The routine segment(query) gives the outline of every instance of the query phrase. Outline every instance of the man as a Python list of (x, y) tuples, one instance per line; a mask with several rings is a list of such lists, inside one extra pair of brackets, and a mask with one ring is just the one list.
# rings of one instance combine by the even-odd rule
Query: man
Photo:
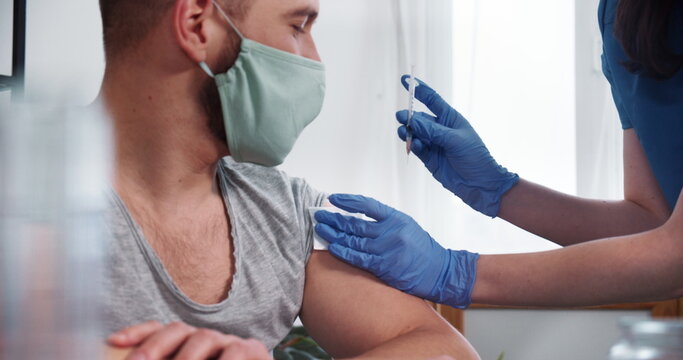
[[(265, 348), (272, 349), (287, 333), (298, 314), (315, 339), (334, 357), (419, 358), (448, 355), (463, 359), (479, 358), (470, 345), (423, 301), (380, 284), (374, 277), (343, 264), (325, 252), (312, 252), (312, 230), (307, 208), (321, 205), (326, 197), (298, 179), (292, 179), (275, 169), (239, 161), (276, 165), (288, 152), (300, 129), (283, 128), (294, 122), (313, 120), (321, 106), (320, 59), (310, 32), (318, 11), (318, 0), (128, 0), (101, 0), (107, 64), (99, 101), (113, 118), (116, 157), (110, 222), (112, 235), (107, 323), (110, 331), (128, 327), (107, 339), (115, 347), (137, 347), (130, 359), (161, 359), (173, 354), (182, 359), (227, 358), (268, 358)], [(291, 86), (291, 92), (272, 92), (293, 77), (306, 86)], [(277, 117), (255, 132), (275, 110)]]

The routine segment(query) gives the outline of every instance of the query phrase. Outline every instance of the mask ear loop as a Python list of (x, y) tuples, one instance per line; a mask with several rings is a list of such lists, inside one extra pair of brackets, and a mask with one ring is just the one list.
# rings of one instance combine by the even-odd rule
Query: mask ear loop
[(242, 40), (245, 38), (231, 19), (227, 14), (220, 6), (216, 1), (217, 0), (213, 0), (212, 2), (218, 11), (225, 19), (237, 34)]
[[(228, 23), (240, 38), (242, 40), (246, 39), (226, 13), (216, 1), (217, 0), (212, 0), (212, 2), (215, 7), (222, 16)], [(207, 74), (210, 78), (215, 78), (215, 75), (210, 68), (204, 61), (203, 61), (198, 64)]]
[(199, 63), (200, 68), (205, 72), (206, 72), (209, 77), (214, 78), (215, 78), (215, 75), (206, 63), (206, 62), (203, 61)]

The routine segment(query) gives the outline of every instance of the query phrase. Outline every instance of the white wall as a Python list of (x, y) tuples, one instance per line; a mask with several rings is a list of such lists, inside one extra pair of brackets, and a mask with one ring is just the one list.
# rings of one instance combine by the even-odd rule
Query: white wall
[[(407, 107), (408, 95), (400, 84), (400, 76), (409, 71), (410, 64), (417, 65), (417, 75), (448, 96), (451, 88), (450, 61), (451, 26), (449, 17), (451, 6), (450, 0), (432, 0), (428, 9), (421, 0), (350, 0), (344, 1), (322, 0), (320, 17), (314, 32), (321, 55), (327, 67), (327, 98), (320, 117), (303, 133), (294, 150), (282, 167), (292, 175), (304, 177), (315, 187), (326, 192), (350, 192), (374, 197), (411, 215), (436, 238), (447, 246), (461, 246), (452, 235), (454, 216), (452, 195), (436, 182), (413, 155), (406, 157), (404, 144), (397, 138), (395, 112)], [(405, 49), (400, 49), (399, 22), (401, 15), (411, 22), (402, 24), (406, 27)]]
[(0, 110), (5, 109), (10, 105), (11, 96), (11, 92), (7, 91), (0, 91)]
[(395, 98), (399, 84), (399, 72), (397, 60), (396, 27), (389, 0), (374, 1), (356, 0), (337, 1), (331, 0), (321, 0), (321, 15), (313, 29), (317, 45), (327, 72), (327, 91), (325, 103), (321, 114), (304, 132), (282, 168), (293, 175), (304, 177), (314, 186), (323, 191), (336, 192), (365, 193), (385, 200), (395, 198), (398, 190), (393, 180), (399, 169), (384, 168), (385, 164), (392, 162), (401, 146), (394, 132), (386, 131), (387, 127), (394, 127)]

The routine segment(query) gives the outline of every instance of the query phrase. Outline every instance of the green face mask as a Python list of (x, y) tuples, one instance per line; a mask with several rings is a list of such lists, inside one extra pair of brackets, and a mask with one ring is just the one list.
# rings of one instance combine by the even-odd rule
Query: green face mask
[(214, 75), (205, 62), (198, 64), (215, 80), (218, 87), (229, 148), (232, 156), (237, 162), (249, 162), (271, 167), (281, 164), (292, 149), (302, 130), (317, 117), (321, 110), (325, 93), (325, 69), (322, 63), (270, 47), (245, 38), (224, 11), (214, 1), (214, 5), (241, 38), (241, 49), (235, 64), (227, 73)]

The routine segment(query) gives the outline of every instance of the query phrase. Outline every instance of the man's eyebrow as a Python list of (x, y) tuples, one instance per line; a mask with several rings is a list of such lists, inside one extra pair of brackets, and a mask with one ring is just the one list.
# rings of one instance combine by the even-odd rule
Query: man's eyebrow
[(290, 11), (284, 16), (288, 18), (301, 17), (308, 17), (312, 19), (313, 19), (317, 18), (319, 14), (317, 10), (314, 8), (309, 6), (305, 6), (305, 7), (298, 8)]

